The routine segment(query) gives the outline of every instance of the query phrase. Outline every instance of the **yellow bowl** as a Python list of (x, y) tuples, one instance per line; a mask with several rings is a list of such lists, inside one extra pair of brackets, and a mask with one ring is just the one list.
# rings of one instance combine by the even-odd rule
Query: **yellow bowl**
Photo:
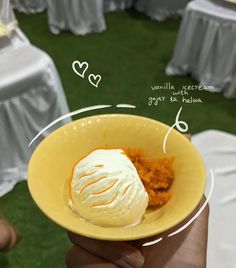
[[(205, 186), (205, 171), (203, 163), (197, 151), (191, 143), (181, 134), (175, 130), (171, 131), (167, 141), (167, 152), (164, 156), (163, 149), (163, 140), (169, 128), (170, 127), (157, 121), (143, 117), (130, 115), (118, 114), (110, 114), (89, 117), (75, 121), (60, 128), (48, 136), (37, 148), (33, 154), (29, 164), (28, 173), (28, 183), (29, 189), (34, 200), (41, 210), (52, 220), (66, 229), (81, 235), (93, 238), (107, 240), (134, 240), (149, 237), (160, 233), (169, 229), (182, 221), (192, 212), (199, 202), (203, 194)], [(72, 212), (67, 203), (65, 189), (73, 164), (93, 149), (100, 148), (119, 148), (121, 147), (138, 148), (143, 150), (146, 156), (150, 157), (175, 156), (174, 164), (175, 178), (170, 190), (173, 196), (168, 203), (161, 208), (146, 212), (144, 220), (139, 225), (131, 227), (116, 227), (111, 228), (98, 226), (83, 220)]]

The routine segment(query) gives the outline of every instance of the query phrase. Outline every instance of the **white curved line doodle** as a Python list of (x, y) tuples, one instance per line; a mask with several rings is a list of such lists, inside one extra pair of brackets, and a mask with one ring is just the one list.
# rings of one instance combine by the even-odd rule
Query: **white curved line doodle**
[(148, 242), (145, 243), (141, 246), (150, 246), (155, 244), (161, 241), (162, 240), (163, 240), (162, 236), (161, 238), (159, 238), (155, 240)]
[[(176, 127), (179, 131), (184, 133), (188, 131), (188, 124), (184, 121), (179, 121), (179, 117), (182, 110), (182, 107), (181, 107), (178, 112), (175, 119), (175, 123), (170, 127), (165, 136), (163, 142), (163, 150), (165, 155), (166, 153), (166, 145), (168, 137), (173, 128)], [(181, 127), (181, 123), (183, 126), (185, 127)]]
[(136, 106), (135, 105), (125, 104), (119, 104), (115, 106), (118, 108), (136, 108)]
[[(55, 124), (61, 121), (74, 115), (89, 111), (99, 109), (109, 108), (113, 106), (111, 105), (94, 105), (96, 106), (91, 106), (83, 108), (77, 110), (66, 114), (56, 119), (52, 122), (49, 124), (38, 133), (31, 141), (28, 146), (29, 148), (33, 142), (45, 131), (51, 127)], [(136, 108), (136, 106), (128, 104), (119, 104), (115, 106), (119, 108)]]
[(205, 202), (204, 203), (195, 215), (185, 224), (177, 230), (172, 233), (168, 235), (168, 237), (172, 236), (182, 231), (188, 227), (201, 213), (204, 209), (208, 203), (212, 195), (214, 187), (214, 173), (212, 169), (208, 170), (210, 171), (211, 177), (211, 185), (208, 196), (207, 197)]
[(49, 124), (38, 133), (32, 140), (29, 144), (28, 147), (30, 147), (33, 142), (45, 131), (49, 128), (53, 126), (55, 124), (65, 119), (77, 114), (89, 111), (98, 109), (102, 109), (107, 108), (113, 106), (111, 105), (94, 105), (96, 106), (91, 106), (83, 108), (77, 110), (66, 114), (56, 119), (52, 122)]
[[(202, 212), (208, 203), (212, 195), (214, 187), (215, 182), (214, 173), (212, 169), (209, 170), (209, 171), (211, 175), (211, 184), (209, 192), (205, 202), (204, 203), (201, 207), (195, 214), (187, 223), (182, 226), (177, 230), (167, 235), (169, 236), (166, 237), (170, 237), (174, 235), (179, 233), (188, 227)], [(159, 242), (164, 238), (162, 237), (160, 238), (143, 244), (142, 246), (147, 246), (155, 244)]]

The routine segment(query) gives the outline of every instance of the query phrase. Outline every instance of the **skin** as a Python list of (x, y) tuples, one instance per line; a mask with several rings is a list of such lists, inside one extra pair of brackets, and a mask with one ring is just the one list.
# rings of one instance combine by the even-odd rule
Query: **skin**
[(7, 222), (7, 220), (0, 216), (0, 251), (8, 251), (12, 249), (16, 244), (18, 241), (20, 237), (20, 236), (17, 230), (11, 225)]
[[(193, 217), (205, 201), (205, 197), (203, 196), (198, 206), (187, 219), (167, 232), (163, 233), (158, 236), (143, 240), (128, 242), (116, 242), (96, 240), (80, 236), (72, 233), (68, 233), (69, 238), (73, 244), (66, 257), (66, 263), (68, 268), (111, 268), (115, 267), (130, 268), (174, 268), (178, 267), (185, 268), (205, 268), (206, 266), (207, 238), (208, 230), (209, 206), (207, 205), (197, 219), (185, 229), (176, 235), (167, 238), (167, 235), (178, 229), (186, 223)], [(153, 245), (145, 247), (141, 245), (146, 242), (155, 240), (163, 236), (163, 240)], [(190, 141), (190, 135), (185, 135), (189, 139)]]
[[(68, 235), (73, 245), (67, 254), (66, 259), (67, 268), (111, 268), (116, 267), (129, 268), (133, 267), (156, 268), (174, 268), (178, 267), (185, 268), (206, 268), (207, 239), (208, 229), (209, 206), (207, 206), (196, 220), (189, 226), (181, 232), (171, 237), (167, 238), (167, 235), (177, 229), (188, 221), (204, 203), (206, 197), (203, 197), (197, 208), (195, 210), (186, 220), (167, 232), (155, 237), (149, 238), (150, 239), (128, 242), (116, 242), (96, 240), (69, 233)], [(163, 237), (162, 241), (151, 246), (143, 247), (143, 243), (157, 239), (159, 237)]]
[(201, 207), (205, 200), (205, 198), (203, 197), (197, 209), (193, 212), (189, 218), (167, 233), (163, 234), (163, 239), (161, 242), (149, 247), (142, 247), (141, 250), (142, 253), (145, 257), (145, 265), (142, 267), (155, 268), (153, 267), (173, 268), (177, 267), (186, 268), (206, 268), (207, 237), (208, 233), (208, 225), (209, 207), (207, 206), (199, 217), (188, 227), (181, 232), (171, 237), (166, 237), (169, 233), (179, 228), (191, 218), (197, 211)]

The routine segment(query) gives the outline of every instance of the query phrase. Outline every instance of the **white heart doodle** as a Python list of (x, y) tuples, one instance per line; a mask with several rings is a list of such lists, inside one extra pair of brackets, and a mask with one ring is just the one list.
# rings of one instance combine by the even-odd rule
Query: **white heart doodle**
[(101, 76), (99, 75), (90, 74), (88, 78), (89, 81), (93, 86), (98, 87), (98, 85), (101, 80)]
[[(75, 61), (72, 63), (72, 67), (75, 73), (81, 77), (84, 78), (85, 73), (87, 70), (89, 66), (90, 65), (86, 62)], [(77, 70), (76, 65), (80, 66), (79, 67), (79, 71)]]

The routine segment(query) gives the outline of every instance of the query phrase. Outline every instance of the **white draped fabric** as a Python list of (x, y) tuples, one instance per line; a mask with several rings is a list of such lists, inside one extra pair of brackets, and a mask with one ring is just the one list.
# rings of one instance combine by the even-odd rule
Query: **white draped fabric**
[(21, 30), (18, 27), (13, 31), (8, 36), (0, 37), (0, 58), (2, 54), (8, 51), (9, 52), (11, 52), (12, 49), (15, 49), (23, 45), (24, 44), (30, 44), (28, 39)]
[[(47, 54), (40, 50), (30, 45), (22, 45), (17, 48), (6, 51), (0, 55), (0, 152), (0, 196), (11, 190), (18, 181), (26, 179), (27, 167), (28, 161), (35, 146), (28, 147), (29, 143), (38, 132), (55, 119), (63, 114), (68, 113), (68, 108), (60, 81), (56, 70), (53, 63)], [(57, 127), (61, 125), (71, 120), (65, 120), (57, 125)]]
[(139, 11), (145, 13), (153, 19), (160, 20), (160, 21), (170, 17), (174, 17), (182, 14), (186, 5), (190, 0), (136, 0), (91, 0), (87, 1), (83, 0), (47, 0), (48, 8), (48, 22), (50, 31), (55, 34), (59, 34), (61, 30), (68, 30), (77, 35), (82, 35), (94, 32), (100, 32), (106, 30), (106, 25), (104, 16), (104, 12), (108, 12), (122, 10), (133, 7), (133, 6)]
[(10, 5), (9, 0), (1, 0), (0, 3), (0, 22), (4, 24), (11, 30), (12, 30), (17, 26), (17, 22), (13, 12)]
[[(0, 37), (0, 197), (11, 190), (18, 181), (26, 179), (27, 175), (27, 165), (32, 152), (35, 146), (28, 147), (29, 143), (38, 132), (55, 119), (63, 114), (68, 113), (68, 108), (60, 80), (54, 65), (51, 59), (47, 54), (31, 45), (26, 37), (19, 28), (16, 28), (7, 36)], [(0, 8), (0, 20), (11, 23), (15, 19), (10, 7), (8, 0), (2, 0)], [(62, 121), (56, 127), (70, 121), (70, 119)]]
[(187, 4), (190, 0), (137, 0), (135, 7), (137, 11), (145, 13), (148, 16), (152, 19), (160, 21), (162, 21), (168, 18), (182, 15)]
[(214, 87), (216, 92), (224, 91), (224, 96), (231, 98), (236, 98), (236, 12), (236, 5), (221, 1), (197, 0), (190, 3), (186, 9), (179, 33), (173, 57), (166, 69), (166, 73), (169, 75), (184, 75), (189, 73), (203, 85), (205, 86)]
[(95, 32), (101, 32), (105, 30), (106, 26), (104, 16), (104, 11), (103, 0), (91, 0), (87, 1), (81, 0), (48, 0), (48, 22), (51, 33), (58, 34), (62, 30), (69, 30), (76, 35), (84, 35), (88, 33)]
[(10, 34), (2, 36), (0, 36), (0, 55), (7, 50), (21, 46), (23, 44), (29, 44), (29, 42), (27, 38), (17, 26), (17, 21), (10, 5), (9, 0), (1, 0), (0, 5), (0, 22), (7, 26), (10, 31)]
[(220, 268), (224, 267), (231, 268), (235, 268), (236, 258), (236, 246), (235, 248), (236, 234), (235, 230), (236, 222), (236, 164), (236, 135), (229, 134), (224, 132), (214, 130), (210, 130), (199, 133), (193, 136), (192, 141), (199, 151), (208, 169), (213, 169), (215, 176), (215, 181), (213, 193), (210, 202), (210, 210), (207, 259), (207, 268)]
[(135, 1), (133, 0), (104, 0), (104, 11), (107, 12), (117, 11), (126, 9), (132, 7)]
[(46, 5), (46, 0), (11, 0), (11, 3), (13, 7), (14, 8), (20, 12), (22, 12), (28, 14), (32, 14), (44, 11), (45, 10), (47, 6)]

